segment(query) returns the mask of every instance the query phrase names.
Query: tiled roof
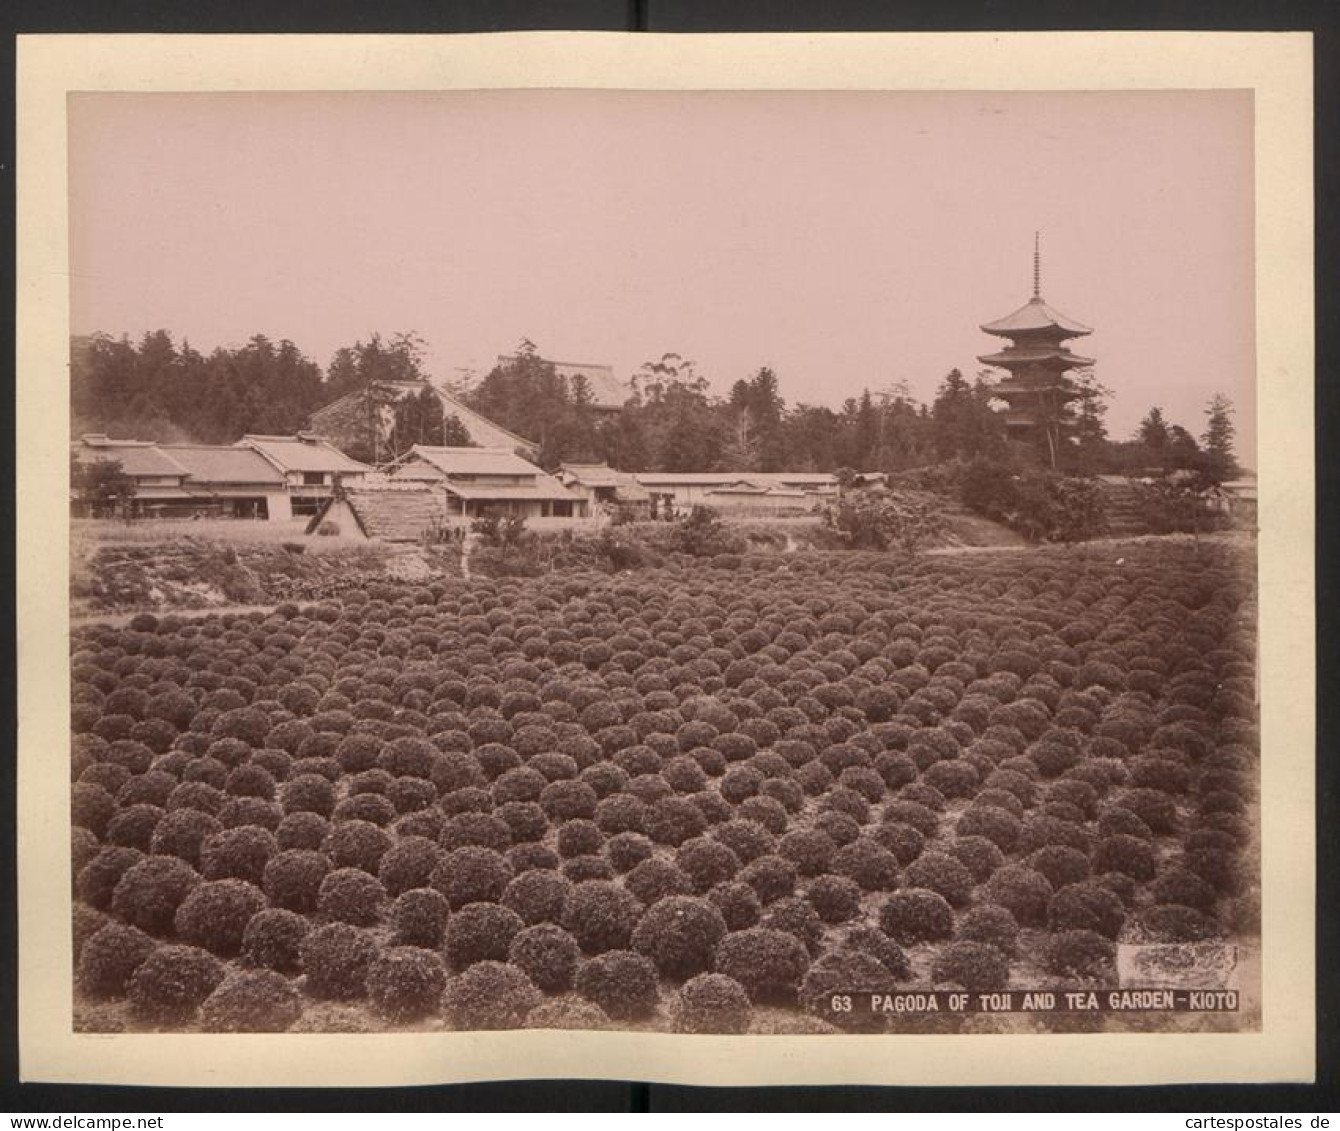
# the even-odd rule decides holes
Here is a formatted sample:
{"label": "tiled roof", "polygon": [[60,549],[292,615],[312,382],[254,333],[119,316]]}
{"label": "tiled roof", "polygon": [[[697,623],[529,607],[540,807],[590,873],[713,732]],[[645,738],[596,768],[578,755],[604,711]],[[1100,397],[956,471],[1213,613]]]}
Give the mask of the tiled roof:
{"label": "tiled roof", "polygon": [[255,449],[283,471],[360,473],[369,471],[368,466],[352,459],[325,441],[314,437],[247,435],[234,446]]}
{"label": "tiled roof", "polygon": [[161,450],[186,469],[192,479],[204,482],[221,483],[270,484],[278,486],[284,484],[284,475],[253,449],[200,445],[164,445]]}
{"label": "tiled roof", "polygon": [[1036,296],[1023,306],[1001,319],[981,325],[981,329],[988,333],[1007,337],[1017,333],[1053,329],[1063,331],[1067,337],[1088,335],[1092,329],[1069,318],[1049,306]]}
{"label": "tiled roof", "polygon": [[77,459],[112,461],[119,463],[124,474],[133,477],[186,477],[188,469],[149,441],[107,441],[99,438],[92,441],[86,440],[73,446]]}
{"label": "tiled roof", "polygon": [[545,474],[537,467],[506,448],[450,447],[437,447],[422,445],[413,445],[408,456],[418,458],[430,464],[447,475],[490,475],[533,476]]}

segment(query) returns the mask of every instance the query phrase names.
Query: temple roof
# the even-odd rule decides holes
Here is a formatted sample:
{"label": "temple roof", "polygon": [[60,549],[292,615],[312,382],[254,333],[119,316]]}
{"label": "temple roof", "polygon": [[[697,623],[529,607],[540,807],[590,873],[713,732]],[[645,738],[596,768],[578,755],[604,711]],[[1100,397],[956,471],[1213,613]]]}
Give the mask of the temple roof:
{"label": "temple roof", "polygon": [[1062,331],[1061,337],[1083,336],[1092,333],[1092,329],[1069,318],[1047,305],[1040,297],[1036,295],[1023,306],[1001,319],[980,326],[984,332],[1005,337],[1009,337],[1034,331],[1053,330]]}
{"label": "temple roof", "polygon": [[1049,362],[1059,363],[1064,368],[1092,366],[1096,363],[1094,359],[1075,354],[1066,349],[1057,347],[1019,348],[1011,347],[997,353],[978,356],[978,360],[984,364],[1006,368],[1017,365],[1021,366],[1033,363],[1045,364]]}

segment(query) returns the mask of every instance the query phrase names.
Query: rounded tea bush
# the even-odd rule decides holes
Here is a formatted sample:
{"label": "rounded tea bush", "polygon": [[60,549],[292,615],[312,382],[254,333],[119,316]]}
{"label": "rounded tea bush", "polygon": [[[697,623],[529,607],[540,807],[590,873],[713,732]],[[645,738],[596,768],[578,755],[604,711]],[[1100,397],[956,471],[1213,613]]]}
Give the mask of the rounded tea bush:
{"label": "rounded tea bush", "polygon": [[631,1021],[646,1018],[654,1012],[658,998],[657,968],[649,958],[628,950],[616,949],[586,960],[577,971],[575,986],[581,995],[601,1008],[612,1020]]}
{"label": "rounded tea bush", "polygon": [[822,832],[813,829],[792,831],[783,836],[778,845],[778,853],[793,863],[800,874],[806,876],[820,875],[830,869],[837,847],[832,838]]}
{"label": "rounded tea bush", "polygon": [[193,867],[199,867],[201,846],[205,840],[222,829],[220,822],[212,815],[193,809],[178,809],[165,814],[155,827],[150,846],[152,854],[177,856]]}
{"label": "rounded tea bush", "polygon": [[670,896],[655,903],[643,914],[631,936],[631,949],[652,959],[661,975],[674,980],[683,980],[710,968],[716,945],[727,933],[726,923],[720,911],[708,900],[696,897]]}
{"label": "rounded tea bush", "polygon": [[512,939],[524,926],[522,920],[512,911],[493,903],[474,903],[455,911],[448,918],[444,935],[443,949],[449,966],[453,971],[460,971],[476,963],[493,960],[505,961]]}
{"label": "rounded tea bush", "polygon": [[740,871],[741,863],[736,854],[722,844],[706,837],[697,837],[683,843],[675,853],[675,861],[680,870],[688,877],[697,892],[704,893],[719,883],[732,879]]}
{"label": "rounded tea bush", "polygon": [[881,931],[873,927],[859,926],[847,930],[840,940],[841,948],[869,954],[875,958],[898,980],[905,980],[911,977],[910,963],[902,947]]}
{"label": "rounded tea bush", "polygon": [[779,899],[786,898],[794,893],[797,880],[797,868],[791,861],[779,856],[769,854],[756,858],[739,872],[738,879],[751,887],[762,904],[769,904]]}
{"label": "rounded tea bush", "polygon": [[111,910],[124,922],[152,934],[164,935],[170,933],[177,908],[189,893],[200,881],[200,876],[185,862],[174,856],[151,856],[141,860],[126,870],[115,886],[111,901]]}
{"label": "rounded tea bush", "polygon": [[1004,855],[995,843],[982,836],[960,836],[948,844],[948,850],[969,872],[976,883],[984,883],[1004,862]]}
{"label": "rounded tea bush", "polygon": [[91,860],[80,869],[76,878],[75,889],[80,898],[86,903],[99,910],[108,910],[111,906],[114,892],[123,875],[145,857],[139,850],[123,847],[102,848]]}
{"label": "rounded tea bush", "polygon": [[508,963],[497,961],[482,961],[449,980],[442,996],[443,1017],[452,1028],[463,1031],[512,1029],[522,1027],[531,1013],[542,1001],[542,995],[522,970]]}
{"label": "rounded tea bush", "polygon": [[1090,868],[1087,856],[1075,849],[1058,845],[1047,845],[1031,853],[1027,859],[1027,865],[1048,879],[1054,888],[1059,890],[1069,884],[1081,882],[1089,877]]}
{"label": "rounded tea bush", "polygon": [[1146,881],[1154,878],[1157,870],[1157,858],[1154,848],[1145,840],[1125,834],[1115,834],[1105,838],[1096,845],[1092,860],[1093,870],[1098,873],[1115,872],[1123,874],[1136,881]]}
{"label": "rounded tea bush", "polygon": [[851,879],[865,891],[888,891],[897,888],[901,881],[898,855],[878,842],[872,837],[860,837],[836,850],[830,860],[830,869],[834,874]]}
{"label": "rounded tea bush", "polygon": [[469,845],[453,850],[442,857],[430,877],[430,884],[444,895],[453,909],[480,902],[495,902],[501,897],[513,875],[512,869],[505,858],[495,850],[474,845]]}
{"label": "rounded tea bush", "polygon": [[564,906],[574,886],[567,878],[553,871],[538,869],[532,869],[518,875],[508,883],[501,897],[502,905],[517,913],[524,923],[531,925],[544,922],[558,923],[562,918]]}
{"label": "rounded tea bush", "polygon": [[375,875],[381,860],[393,843],[391,837],[384,829],[369,821],[350,819],[333,824],[323,843],[322,849],[329,858],[334,868],[356,868]]}
{"label": "rounded tea bush", "polygon": [[236,878],[258,885],[262,883],[265,866],[278,850],[277,840],[272,833],[262,827],[249,825],[233,828],[227,828],[207,838],[201,845],[201,875],[208,880]]}
{"label": "rounded tea bush", "polygon": [[1188,906],[1207,913],[1213,911],[1218,895],[1211,884],[1195,873],[1184,867],[1176,866],[1164,871],[1151,886],[1150,895],[1153,903]]}
{"label": "rounded tea bush", "polygon": [[1047,915],[1047,926],[1054,934],[1077,930],[1097,933],[1108,939],[1115,940],[1123,928],[1126,918],[1126,910],[1121,898],[1108,888],[1096,883],[1084,882],[1069,885],[1056,892],[1048,904]]}
{"label": "rounded tea bush", "polygon": [[975,804],[963,813],[956,826],[956,832],[959,837],[977,836],[985,838],[993,843],[1004,853],[1012,852],[1018,843],[1023,823],[1007,810],[993,805]]}
{"label": "rounded tea bush", "polygon": [[714,972],[727,976],[744,987],[752,1002],[757,1004],[794,1002],[801,982],[809,967],[809,955],[804,945],[789,932],[759,928],[729,933],[718,945],[714,959]]}
{"label": "rounded tea bush", "polygon": [[1045,922],[1047,909],[1053,894],[1052,885],[1044,876],[1031,868],[1016,864],[1008,864],[995,872],[982,888],[984,898],[1003,907],[1010,912],[1021,925],[1027,927],[1040,926]]}
{"label": "rounded tea bush", "polygon": [[428,887],[420,887],[403,892],[395,899],[387,918],[394,931],[394,942],[403,945],[424,947],[435,949],[441,946],[449,913],[449,905],[440,892]]}
{"label": "rounded tea bush", "polygon": [[319,889],[331,867],[327,857],[319,852],[302,849],[292,849],[280,852],[269,860],[264,869],[261,885],[270,902],[276,906],[304,914],[311,912],[316,908]]}
{"label": "rounded tea bush", "polygon": [[973,940],[963,940],[950,943],[938,951],[932,966],[932,979],[936,985],[953,984],[974,992],[991,992],[1007,988],[1009,983],[1009,964],[1006,955],[989,942]]}
{"label": "rounded tea bush", "polygon": [[393,1022],[412,1021],[437,1011],[446,983],[446,974],[442,961],[433,950],[400,944],[381,951],[368,968],[366,983],[368,1000],[376,1012]]}
{"label": "rounded tea bush", "polygon": [[577,884],[568,895],[563,910],[561,925],[571,933],[585,954],[599,954],[606,951],[626,949],[642,911],[638,898],[614,882],[594,880]]}
{"label": "rounded tea bush", "polygon": [[303,939],[299,947],[302,965],[306,975],[306,990],[312,997],[336,1000],[361,998],[365,994],[368,970],[377,953],[376,943],[368,931],[337,921],[312,930]]}
{"label": "rounded tea bush", "polygon": [[75,979],[81,991],[95,997],[118,997],[124,993],[129,979],[154,950],[155,944],[151,937],[138,929],[111,921],[88,938],[80,950]]}
{"label": "rounded tea bush", "polygon": [[857,916],[860,910],[861,888],[855,881],[839,875],[818,876],[808,884],[804,893],[806,899],[813,907],[824,923],[831,924],[849,921]]}
{"label": "rounded tea bush", "polygon": [[149,849],[155,829],[165,813],[159,806],[147,804],[134,804],[119,809],[108,823],[104,837],[108,844],[137,848],[143,852]]}
{"label": "rounded tea bush", "polygon": [[752,887],[739,880],[719,883],[709,891],[707,897],[719,910],[728,929],[732,931],[743,930],[757,925],[761,917],[762,907],[759,898]]}
{"label": "rounded tea bush", "polygon": [[266,898],[259,888],[247,882],[233,879],[201,883],[192,889],[177,909],[174,921],[177,935],[184,941],[204,948],[222,957],[230,957],[240,952],[244,932],[253,915],[268,906]]}
{"label": "rounded tea bush", "polygon": [[542,923],[524,928],[515,935],[509,948],[508,960],[518,968],[524,971],[537,988],[547,993],[560,993],[571,989],[581,957],[576,940],[566,931],[552,923]]}
{"label": "rounded tea bush", "polygon": [[907,889],[893,894],[884,901],[879,910],[879,925],[886,935],[903,945],[947,939],[953,933],[954,917],[951,905],[939,893],[923,889]]}
{"label": "rounded tea bush", "polygon": [[328,873],[318,889],[317,910],[327,919],[363,927],[374,926],[380,918],[382,907],[387,898],[387,891],[375,877],[358,868],[340,868]]}
{"label": "rounded tea bush", "polygon": [[245,960],[253,965],[281,972],[295,972],[301,969],[301,945],[311,927],[307,918],[292,911],[271,907],[257,912],[248,922],[242,935],[241,952]]}
{"label": "rounded tea bush", "polygon": [[429,886],[432,874],[441,859],[437,845],[427,838],[418,836],[402,836],[380,858],[377,869],[377,877],[391,896],[397,896],[406,891]]}
{"label": "rounded tea bush", "polygon": [[331,781],[323,776],[310,773],[301,773],[285,782],[280,790],[280,803],[286,815],[307,811],[327,819],[331,814],[335,803],[335,791]]}
{"label": "rounded tea bush", "polygon": [[958,941],[988,944],[1007,957],[1015,955],[1020,928],[1013,914],[1005,908],[995,904],[985,903],[972,907],[957,920],[954,937]]}
{"label": "rounded tea bush", "polygon": [[139,965],[127,983],[126,995],[132,1014],[139,1020],[160,1025],[179,1025],[192,1019],[202,1004],[223,980],[225,967],[217,958],[201,948],[181,945],[165,945],[157,948]]}
{"label": "rounded tea bush", "polygon": [[738,981],[719,973],[703,973],[692,978],[680,988],[670,1008],[673,1030],[680,1033],[719,1034],[737,1035],[745,1033],[749,1025],[751,1006],[748,993]]}
{"label": "rounded tea bush", "polygon": [[284,1032],[291,1028],[303,1014],[300,995],[287,979],[272,970],[235,970],[206,998],[201,1007],[199,1021],[202,1031],[216,1033]]}
{"label": "rounded tea bush", "polygon": [[935,892],[954,906],[964,906],[970,898],[974,882],[972,874],[955,856],[938,852],[927,852],[906,867],[904,878],[910,887],[926,889]]}
{"label": "rounded tea bush", "polygon": [[1044,950],[1044,963],[1048,971],[1056,975],[1110,980],[1115,977],[1115,944],[1108,938],[1094,931],[1082,929],[1073,929],[1054,934]]}
{"label": "rounded tea bush", "polygon": [[693,885],[676,864],[664,857],[652,857],[635,866],[623,879],[624,887],[644,905],[649,905],[666,896],[692,894]]}
{"label": "rounded tea bush", "polygon": [[316,813],[304,811],[290,814],[283,819],[275,832],[277,844],[281,850],[298,849],[318,850],[323,843],[329,827],[325,818]]}

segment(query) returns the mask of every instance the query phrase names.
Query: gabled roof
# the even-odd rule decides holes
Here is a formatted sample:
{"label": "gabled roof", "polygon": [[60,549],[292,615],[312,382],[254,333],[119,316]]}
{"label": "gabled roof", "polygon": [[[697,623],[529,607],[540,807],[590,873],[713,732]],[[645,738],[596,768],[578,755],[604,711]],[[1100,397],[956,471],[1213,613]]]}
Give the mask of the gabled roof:
{"label": "gabled roof", "polygon": [[[602,409],[622,409],[631,394],[630,388],[616,378],[612,366],[601,363],[555,361],[547,358],[542,360],[553,366],[556,374],[570,382],[578,375],[585,377],[593,406]],[[505,366],[517,361],[517,355],[497,355],[497,365]]]}
{"label": "gabled roof", "polygon": [[254,449],[199,445],[174,445],[163,445],[161,450],[186,469],[191,478],[202,482],[219,483],[270,484],[277,486],[284,484],[284,475]]}
{"label": "gabled roof", "polygon": [[1035,296],[1024,305],[1003,318],[984,324],[980,328],[985,332],[994,335],[1008,337],[1033,331],[1053,330],[1062,332],[1061,337],[1083,336],[1092,333],[1092,329],[1062,314],[1046,304],[1040,297]]}
{"label": "gabled roof", "polygon": [[418,459],[434,467],[447,476],[499,475],[533,477],[545,474],[541,469],[506,448],[449,447],[414,445],[406,455],[401,457],[402,465]]}
{"label": "gabled roof", "polygon": [[367,537],[392,542],[414,542],[443,522],[447,516],[444,495],[429,486],[344,487],[339,496],[327,500],[318,513],[312,517],[305,530],[309,534],[315,533],[330,511],[342,501],[347,504],[361,530]]}
{"label": "gabled roof", "polygon": [[90,435],[72,446],[77,458],[89,460],[99,460],[119,463],[124,474],[133,477],[174,477],[183,478],[189,474],[188,469],[163,451],[153,441],[123,441],[109,440],[106,436]]}
{"label": "gabled roof", "polygon": [[559,470],[560,478],[571,483],[577,483],[584,486],[615,486],[632,484],[636,482],[630,473],[621,472],[603,463],[594,464],[563,463]]}
{"label": "gabled roof", "polygon": [[246,435],[233,446],[241,448],[250,448],[258,452],[282,472],[315,472],[364,473],[370,470],[368,466],[352,459],[320,437],[303,433],[295,436]]}

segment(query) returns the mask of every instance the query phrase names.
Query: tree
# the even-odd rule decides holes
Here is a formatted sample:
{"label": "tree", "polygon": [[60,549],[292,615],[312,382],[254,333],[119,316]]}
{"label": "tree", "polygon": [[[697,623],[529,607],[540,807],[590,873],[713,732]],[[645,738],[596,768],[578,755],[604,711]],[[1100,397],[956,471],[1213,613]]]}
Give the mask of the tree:
{"label": "tree", "polygon": [[823,517],[824,525],[843,546],[852,549],[887,550],[895,545],[909,555],[915,555],[929,541],[942,535],[944,524],[936,504],[929,500],[884,492],[857,491],[846,493],[825,508]]}
{"label": "tree", "polygon": [[1206,461],[1206,471],[1217,483],[1237,476],[1239,468],[1233,449],[1235,430],[1232,419],[1235,410],[1230,400],[1222,394],[1217,393],[1211,399],[1204,412],[1208,418],[1206,430],[1202,437]]}
{"label": "tree", "polygon": [[1091,371],[1084,371],[1074,381],[1078,392],[1073,433],[1075,443],[1074,462],[1077,470],[1085,474],[1092,474],[1100,470],[1107,451],[1107,435],[1104,420],[1107,410],[1106,400],[1112,396],[1111,391],[1096,380]]}
{"label": "tree", "polygon": [[125,473],[119,461],[103,459],[80,460],[76,454],[71,455],[71,486],[90,517],[103,518],[121,515],[129,521],[136,485],[134,479]]}
{"label": "tree", "polygon": [[1205,457],[1193,436],[1182,426],[1174,424],[1168,428],[1167,465],[1174,470],[1198,470],[1204,467]]}
{"label": "tree", "polygon": [[1168,427],[1160,407],[1156,406],[1151,408],[1139,424],[1137,432],[1137,439],[1147,447],[1156,452],[1162,452],[1169,442]]}

